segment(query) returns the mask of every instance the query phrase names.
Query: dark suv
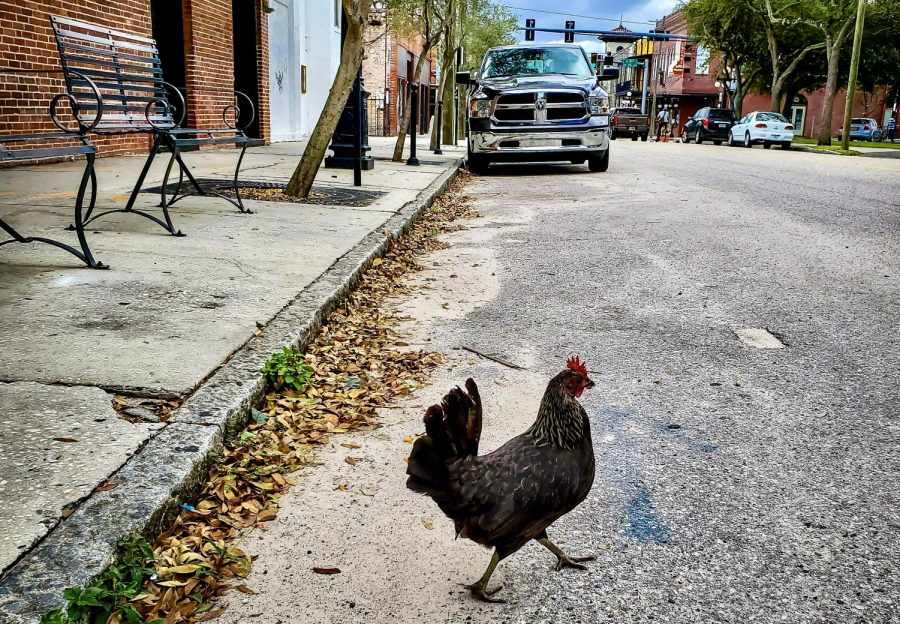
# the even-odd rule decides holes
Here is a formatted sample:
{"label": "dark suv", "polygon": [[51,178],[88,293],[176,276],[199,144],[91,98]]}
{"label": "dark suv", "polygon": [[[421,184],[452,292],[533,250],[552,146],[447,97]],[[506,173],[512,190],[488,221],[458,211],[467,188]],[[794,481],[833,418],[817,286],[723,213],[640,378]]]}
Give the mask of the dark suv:
{"label": "dark suv", "polygon": [[699,110],[685,123],[682,133],[682,143],[689,143],[692,139],[699,144],[705,141],[713,141],[715,145],[721,145],[723,141],[728,140],[730,129],[735,123],[734,111],[730,109],[705,107]]}

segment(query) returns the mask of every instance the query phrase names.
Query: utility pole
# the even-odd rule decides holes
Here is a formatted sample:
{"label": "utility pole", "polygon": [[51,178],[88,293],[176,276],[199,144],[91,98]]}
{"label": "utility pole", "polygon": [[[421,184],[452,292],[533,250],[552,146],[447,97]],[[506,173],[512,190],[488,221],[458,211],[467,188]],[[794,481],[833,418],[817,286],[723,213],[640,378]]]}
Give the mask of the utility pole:
{"label": "utility pole", "polygon": [[842,150],[849,150],[849,145],[853,108],[861,50],[864,23],[866,6],[866,0],[859,0],[858,5],[848,85],[846,99],[842,137]]}

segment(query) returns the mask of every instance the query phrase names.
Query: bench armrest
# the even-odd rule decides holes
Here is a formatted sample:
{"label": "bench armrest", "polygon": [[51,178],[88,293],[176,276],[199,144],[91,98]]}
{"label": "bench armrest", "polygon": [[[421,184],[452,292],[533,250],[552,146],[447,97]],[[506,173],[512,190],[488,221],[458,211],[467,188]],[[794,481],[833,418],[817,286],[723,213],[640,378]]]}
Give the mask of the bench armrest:
{"label": "bench armrest", "polygon": [[[196,90],[208,93],[232,93],[235,97],[235,104],[230,104],[225,106],[222,111],[222,119],[224,124],[230,129],[243,131],[251,125],[256,117],[256,112],[255,107],[251,99],[245,93],[235,90],[222,89],[202,87],[196,87]],[[242,109],[239,100],[243,99],[245,105],[250,111],[249,119],[243,124],[233,124],[228,120],[227,116],[229,112],[233,112],[235,117],[235,121],[239,120]],[[165,84],[178,92],[183,103],[184,99],[181,92],[187,89],[183,87],[177,87],[165,82]]]}
{"label": "bench armrest", "polygon": [[77,71],[71,70],[64,71],[60,68],[32,68],[34,69],[0,67],[0,74],[50,74],[55,73],[71,75],[83,80],[91,90],[96,101],[97,110],[94,119],[89,123],[85,123],[79,114],[80,103],[78,99],[68,91],[58,94],[52,98],[49,107],[49,114],[53,123],[62,131],[70,133],[74,131],[66,127],[58,118],[57,107],[62,100],[67,100],[72,108],[72,112],[79,126],[81,133],[87,133],[94,129],[101,120],[103,113],[103,98],[96,84],[87,76]]}

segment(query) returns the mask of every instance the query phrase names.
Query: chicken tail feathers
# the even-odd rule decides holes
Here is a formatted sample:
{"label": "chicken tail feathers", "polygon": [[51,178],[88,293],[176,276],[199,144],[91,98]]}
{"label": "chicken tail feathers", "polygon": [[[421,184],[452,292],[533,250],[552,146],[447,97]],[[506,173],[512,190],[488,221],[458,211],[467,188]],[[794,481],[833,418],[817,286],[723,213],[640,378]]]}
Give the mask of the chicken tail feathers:
{"label": "chicken tail feathers", "polygon": [[454,388],[443,399],[441,405],[432,405],[426,412],[424,419],[426,434],[416,440],[408,461],[407,472],[407,487],[418,492],[434,495],[446,489],[449,476],[448,465],[453,461],[464,456],[477,455],[481,432],[482,418],[482,408],[477,386],[471,378],[465,382],[466,390]]}

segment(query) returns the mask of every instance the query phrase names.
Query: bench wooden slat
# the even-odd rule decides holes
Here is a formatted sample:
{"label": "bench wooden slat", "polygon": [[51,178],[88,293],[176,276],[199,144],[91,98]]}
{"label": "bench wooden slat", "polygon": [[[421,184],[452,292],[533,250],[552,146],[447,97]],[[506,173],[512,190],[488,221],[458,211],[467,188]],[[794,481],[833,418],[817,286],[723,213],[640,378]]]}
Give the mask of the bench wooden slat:
{"label": "bench wooden slat", "polygon": [[108,46],[115,50],[121,48],[151,53],[157,53],[157,48],[126,41],[114,40],[107,38],[84,34],[62,29],[57,29],[57,35],[71,40],[80,41],[87,41]]}
{"label": "bench wooden slat", "polygon": [[121,31],[101,26],[96,24],[54,15],[50,20],[54,23],[81,28],[88,31],[99,32],[120,38],[133,40],[141,42],[155,44],[153,39],[131,32]]}
{"label": "bench wooden slat", "polygon": [[107,56],[129,60],[138,61],[152,61],[156,64],[161,64],[158,58],[147,56],[134,55],[126,53],[119,53],[114,50],[99,49],[95,47],[69,43],[60,39],[58,42],[61,48],[66,48],[84,52],[95,53],[99,55]]}
{"label": "bench wooden slat", "polygon": [[[161,85],[162,81],[161,74],[157,73],[137,74],[130,74],[102,71],[79,66],[70,68],[92,79],[97,78],[106,82],[110,81],[115,82],[117,87],[133,84],[145,88],[147,84],[156,85]],[[83,84],[88,85],[87,81],[76,76],[73,76],[73,81],[79,81]],[[100,87],[98,80],[93,81]]]}
{"label": "bench wooden slat", "polygon": [[71,54],[67,56],[70,67],[74,62],[116,69],[123,69],[127,71],[143,71],[146,69],[150,69],[161,76],[162,72],[160,64],[151,57],[146,57],[147,64],[142,66],[101,59],[78,55]]}

